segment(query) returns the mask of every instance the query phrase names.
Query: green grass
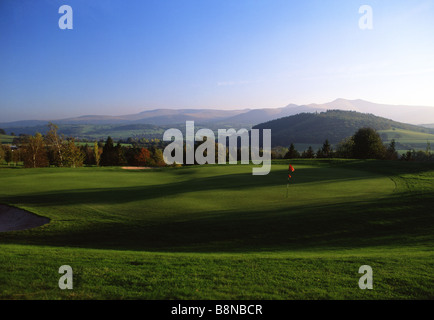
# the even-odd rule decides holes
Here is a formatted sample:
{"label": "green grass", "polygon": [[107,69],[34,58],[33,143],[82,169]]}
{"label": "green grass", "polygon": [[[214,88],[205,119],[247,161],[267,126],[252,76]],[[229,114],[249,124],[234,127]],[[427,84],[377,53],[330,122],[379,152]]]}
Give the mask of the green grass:
{"label": "green grass", "polygon": [[[93,141],[83,142],[79,141],[81,142],[76,142],[76,145],[80,147],[83,146],[87,146],[91,148],[95,147],[94,146],[94,142]],[[132,144],[123,143],[119,144],[123,147],[132,147]],[[105,144],[104,142],[103,144]],[[117,143],[116,144],[117,146]]]}
{"label": "green grass", "polygon": [[12,144],[14,138],[17,138],[13,136],[0,134],[0,144]]}
{"label": "green grass", "polygon": [[[434,203],[434,166],[429,163],[335,160],[300,160],[292,162],[295,168],[286,197],[287,165],[285,161],[275,161],[268,176],[252,176],[252,166],[199,166],[137,171],[127,171],[116,168],[84,168],[0,169],[0,202],[10,204],[50,218],[48,225],[25,231],[0,233],[0,268],[7,271],[0,274],[0,298],[11,299],[344,299],[434,299],[433,278],[434,256],[432,252],[434,241],[432,207]],[[58,288],[58,268],[66,263],[74,268],[74,290],[63,291]],[[366,263],[374,269],[374,290],[359,290],[358,285],[358,268]]]}
{"label": "green grass", "polygon": [[[394,250],[369,250],[363,254],[351,253],[287,252],[247,254],[150,253],[146,252],[121,251],[4,245],[0,245],[2,252],[2,259],[8,261],[7,265],[2,265],[2,272],[0,276],[3,299],[193,299],[280,299],[424,299],[432,297],[432,283],[426,280],[432,279],[432,254],[420,248],[417,252]],[[358,268],[368,262],[374,271],[374,290],[360,290],[358,286]],[[63,291],[58,289],[58,268],[65,264],[70,265],[74,272],[74,289]]]}
{"label": "green grass", "polygon": [[426,151],[427,143],[434,144],[434,134],[425,133],[413,131],[398,129],[394,129],[396,130],[390,129],[392,130],[379,130],[378,132],[382,137],[385,143],[390,143],[393,138],[398,145],[398,149],[403,150],[410,150],[412,149]]}

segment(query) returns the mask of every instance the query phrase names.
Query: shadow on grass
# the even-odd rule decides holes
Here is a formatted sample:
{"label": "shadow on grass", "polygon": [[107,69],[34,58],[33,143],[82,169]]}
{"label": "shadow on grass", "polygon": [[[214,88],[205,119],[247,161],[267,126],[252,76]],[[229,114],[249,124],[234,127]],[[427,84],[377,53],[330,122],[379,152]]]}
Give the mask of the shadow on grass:
{"label": "shadow on grass", "polygon": [[[289,173],[285,170],[276,170],[265,176],[254,176],[250,173],[240,173],[198,178],[160,185],[143,185],[127,187],[85,188],[79,188],[54,191],[45,191],[9,196],[0,196],[0,202],[11,204],[18,204],[28,206],[46,206],[88,204],[122,204],[136,201],[178,196],[184,194],[204,191],[237,190],[247,190],[251,188],[281,186],[283,190],[286,186]],[[357,181],[380,177],[376,174],[362,171],[336,169],[332,168],[328,171],[318,168],[301,168],[291,175],[290,185],[301,185],[311,183]],[[42,190],[44,182],[40,182]],[[84,180],[83,185],[87,185]]]}
{"label": "shadow on grass", "polygon": [[[58,220],[59,226],[0,234],[0,242],[5,243],[66,246],[107,249],[183,252],[249,252],[291,250],[324,250],[378,246],[427,244],[432,243],[434,235],[433,193],[432,192],[406,193],[396,193],[388,197],[367,202],[355,199],[344,203],[324,205],[307,204],[276,209],[248,211],[207,211],[202,214],[183,214],[182,221],[167,217],[161,217],[153,222],[132,220],[117,223],[112,220],[88,221],[78,225],[76,220],[67,225]],[[286,186],[287,169],[273,171],[267,176],[259,177],[241,173],[198,178],[170,184],[94,189],[74,189],[9,196],[0,196],[0,202],[32,207],[44,207],[83,204],[93,204],[114,205],[149,199],[162,199],[190,192],[246,189],[259,187]],[[319,167],[297,168],[291,185],[331,181],[355,181],[377,177],[377,173],[390,174],[411,172],[416,173],[427,171],[432,165],[421,165],[413,166],[400,163],[357,161],[338,165],[336,171],[331,164],[329,171]],[[173,171],[185,174],[185,169]],[[340,170],[344,167],[352,170]]]}
{"label": "shadow on grass", "polygon": [[0,236],[3,243],[28,244],[56,246],[67,246],[106,249],[139,250],[163,252],[250,252],[292,250],[324,250],[397,245],[421,245],[433,242],[434,233],[432,208],[434,199],[431,194],[418,195],[400,194],[373,202],[353,201],[338,205],[328,205],[322,206],[308,205],[268,211],[242,212],[207,212],[202,215],[191,215],[183,221],[173,221],[164,218],[152,225],[141,222],[115,223],[110,222],[88,225],[82,229],[53,230],[49,232],[37,231],[14,232]]}

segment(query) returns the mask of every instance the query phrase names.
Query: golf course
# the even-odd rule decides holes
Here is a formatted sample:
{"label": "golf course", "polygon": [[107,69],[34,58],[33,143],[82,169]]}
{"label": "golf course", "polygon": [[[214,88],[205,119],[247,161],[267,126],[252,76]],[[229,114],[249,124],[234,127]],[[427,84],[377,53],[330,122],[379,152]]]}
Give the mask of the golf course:
{"label": "golf course", "polygon": [[[120,167],[38,168],[0,167],[0,203],[49,219],[48,223],[26,230],[0,232],[0,299],[264,299],[288,300],[323,299],[434,299],[434,163],[372,160],[299,159],[295,160],[273,160],[271,171],[267,176],[252,176],[252,165],[215,165],[172,167],[138,170],[125,170]],[[72,290],[59,290],[59,267],[63,265],[70,265],[74,273]],[[362,290],[359,286],[359,267],[369,265],[373,271],[373,289]],[[288,163],[295,168],[288,181]]]}

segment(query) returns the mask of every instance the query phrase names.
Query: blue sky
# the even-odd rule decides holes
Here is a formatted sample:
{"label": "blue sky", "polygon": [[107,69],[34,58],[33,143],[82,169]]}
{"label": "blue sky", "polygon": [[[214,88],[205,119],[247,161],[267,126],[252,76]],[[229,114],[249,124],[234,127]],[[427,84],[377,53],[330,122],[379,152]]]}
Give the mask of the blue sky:
{"label": "blue sky", "polygon": [[[337,98],[360,99],[381,103],[434,106],[434,0],[329,1],[249,0],[147,0],[140,1],[101,0],[0,0],[0,122],[28,119],[53,119],[90,114],[122,115],[158,108],[198,108],[233,109],[279,107],[292,103],[303,104],[328,102]],[[62,30],[58,27],[59,7],[65,3],[73,8],[73,30]],[[366,4],[373,8],[373,30],[359,29],[359,7]]]}

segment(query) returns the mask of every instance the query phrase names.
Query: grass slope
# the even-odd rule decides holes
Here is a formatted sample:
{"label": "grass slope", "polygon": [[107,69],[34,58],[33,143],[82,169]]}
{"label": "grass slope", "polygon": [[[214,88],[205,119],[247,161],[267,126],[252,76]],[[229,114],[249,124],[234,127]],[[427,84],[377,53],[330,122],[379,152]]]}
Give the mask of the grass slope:
{"label": "grass slope", "polygon": [[[65,298],[72,299],[293,299],[413,299],[434,298],[434,290],[432,285],[434,232],[432,215],[434,168],[431,164],[367,161],[293,161],[296,169],[286,198],[287,163],[275,162],[269,176],[252,176],[252,166],[210,166],[164,169],[148,171],[126,171],[116,168],[86,168],[2,169],[0,173],[0,202],[17,206],[52,219],[50,224],[31,230],[0,234],[1,251],[0,266],[5,271],[0,277],[0,297],[8,299],[34,298],[39,299]],[[72,265],[75,276],[74,290],[65,292],[57,288],[58,268],[64,264]],[[365,291],[358,289],[358,268],[365,264],[372,265],[374,272],[374,290]]]}
{"label": "grass slope", "polygon": [[0,144],[12,144],[12,142],[15,137],[13,136],[0,134]]}
{"label": "grass slope", "polygon": [[396,143],[396,148],[404,150],[412,150],[412,149],[425,151],[428,143],[430,145],[434,144],[434,134],[398,129],[391,129],[387,130],[382,130],[378,131],[382,138],[385,143],[390,143],[393,139]]}

